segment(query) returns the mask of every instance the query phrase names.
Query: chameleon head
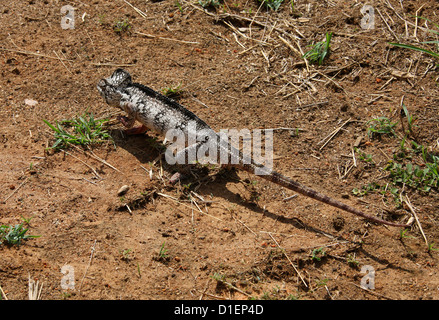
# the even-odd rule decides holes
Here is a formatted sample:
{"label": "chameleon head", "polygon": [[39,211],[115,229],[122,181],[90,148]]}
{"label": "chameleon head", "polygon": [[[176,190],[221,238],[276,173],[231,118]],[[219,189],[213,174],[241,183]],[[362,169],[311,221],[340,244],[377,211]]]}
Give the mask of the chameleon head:
{"label": "chameleon head", "polygon": [[105,78],[100,80],[97,85],[97,89],[109,105],[119,107],[121,98],[121,91],[132,83],[131,81],[131,77],[129,73],[122,69],[116,69],[113,73],[109,78]]}

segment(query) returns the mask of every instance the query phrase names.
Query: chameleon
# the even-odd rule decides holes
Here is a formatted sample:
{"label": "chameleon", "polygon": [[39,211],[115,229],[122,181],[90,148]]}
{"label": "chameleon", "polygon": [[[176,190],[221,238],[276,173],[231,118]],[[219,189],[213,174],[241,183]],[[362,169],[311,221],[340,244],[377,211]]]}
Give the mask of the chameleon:
{"label": "chameleon", "polygon": [[[323,194],[262,165],[251,158],[250,161],[246,161],[242,152],[226,141],[218,134],[204,121],[184,106],[172,99],[144,85],[132,81],[131,75],[123,69],[119,68],[114,71],[110,77],[99,80],[97,84],[97,89],[108,105],[118,108],[125,112],[127,116],[120,116],[119,120],[128,129],[137,132],[144,132],[149,129],[164,135],[170,130],[177,130],[187,137],[193,129],[203,134],[197,136],[197,141],[177,153],[176,157],[180,160],[185,160],[191,152],[199,151],[203,146],[209,143],[228,155],[237,157],[237,161],[223,165],[233,167],[259,176],[264,179],[310,198],[366,219],[376,223],[397,227],[409,227],[409,224],[387,221],[361,211],[336,199]],[[143,126],[133,129],[136,120]]]}

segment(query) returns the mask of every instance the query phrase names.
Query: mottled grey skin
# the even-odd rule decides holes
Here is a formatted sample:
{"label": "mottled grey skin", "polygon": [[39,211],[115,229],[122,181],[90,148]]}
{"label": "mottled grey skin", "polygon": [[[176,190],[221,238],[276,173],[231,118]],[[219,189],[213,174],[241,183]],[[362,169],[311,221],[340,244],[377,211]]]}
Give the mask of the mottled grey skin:
{"label": "mottled grey skin", "polygon": [[132,83],[130,74],[122,69],[117,69],[109,78],[100,80],[97,87],[101,94],[109,105],[117,107],[126,112],[127,116],[127,128],[132,127],[136,119],[148,128],[164,135],[168,130],[175,129],[179,129],[186,133],[189,122],[195,120],[197,131],[210,128],[205,122],[201,120],[194,114],[173,100],[147,87],[137,83]]}
{"label": "mottled grey skin", "polygon": [[99,91],[109,105],[119,108],[126,112],[127,116],[122,122],[128,128],[132,127],[136,119],[148,128],[165,135],[168,130],[178,129],[188,135],[189,122],[195,122],[196,132],[203,132],[204,137],[195,144],[185,149],[186,153],[195,150],[208,141],[215,142],[216,146],[229,154],[237,154],[239,159],[238,163],[228,165],[254,174],[258,172],[260,177],[306,196],[345,211],[378,223],[398,227],[406,227],[410,225],[387,221],[366,214],[348,205],[320,193],[251,160],[250,164],[246,162],[241,152],[223,141],[207,124],[193,113],[178,103],[143,85],[132,82],[130,74],[124,70],[118,68],[110,77],[99,81],[97,87]]}

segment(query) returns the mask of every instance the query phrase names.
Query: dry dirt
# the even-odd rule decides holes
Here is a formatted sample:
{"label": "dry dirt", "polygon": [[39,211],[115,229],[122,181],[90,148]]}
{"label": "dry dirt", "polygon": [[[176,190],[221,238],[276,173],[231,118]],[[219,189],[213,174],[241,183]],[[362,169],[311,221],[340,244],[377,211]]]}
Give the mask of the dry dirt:
{"label": "dry dirt", "polygon": [[[402,100],[417,121],[413,134],[407,138],[434,150],[439,136],[437,61],[425,54],[388,45],[397,38],[405,44],[434,39],[433,34],[424,31],[435,26],[413,16],[418,15],[439,23],[437,1],[394,1],[374,1],[375,27],[369,30],[361,29],[363,3],[348,1],[295,1],[294,11],[288,1],[276,12],[260,6],[259,1],[228,1],[204,13],[198,2],[174,1],[116,1],[1,1],[0,12],[0,142],[0,225],[15,225],[31,217],[28,234],[41,236],[16,246],[0,245],[0,285],[9,300],[28,298],[28,276],[43,283],[42,299],[283,299],[439,299],[438,251],[439,235],[439,210],[437,189],[425,194],[406,186],[397,186],[400,193],[409,198],[427,239],[416,224],[401,237],[401,228],[378,225],[302,196],[283,201],[294,193],[247,173],[199,167],[189,179],[173,186],[167,182],[175,169],[158,160],[162,138],[150,131],[142,136],[123,136],[120,124],[113,120],[110,130],[116,144],[93,145],[92,153],[118,170],[113,169],[81,149],[47,150],[53,143],[53,133],[42,119],[54,123],[90,111],[97,117],[115,119],[116,113],[99,95],[95,83],[121,66],[130,72],[134,80],[157,90],[180,84],[183,91],[178,100],[217,130],[225,128],[278,128],[274,132],[274,169],[317,190],[384,219],[405,222],[412,216],[408,205],[397,208],[391,196],[373,192],[358,198],[351,191],[373,182],[391,186],[387,171],[382,170],[400,146],[407,119],[400,117]],[[326,32],[333,32],[330,55],[321,66],[305,65],[297,49],[308,50],[307,45],[323,40]],[[368,120],[383,116],[393,121],[398,135],[372,139],[367,136]],[[61,6],[69,4],[75,7],[75,29],[61,29]],[[369,276],[363,267],[375,270],[374,288],[366,290],[361,287],[362,278]],[[74,272],[74,290],[61,284],[71,273],[62,274],[61,267],[70,266]],[[373,158],[374,164],[362,160],[358,151],[354,167],[352,151],[357,142],[359,151]],[[322,140],[350,119],[323,148]],[[122,21],[131,27],[116,33],[113,25]],[[116,194],[122,185],[131,187],[124,197]],[[422,158],[415,154],[413,161],[422,164]],[[163,246],[167,257],[159,254]]]}

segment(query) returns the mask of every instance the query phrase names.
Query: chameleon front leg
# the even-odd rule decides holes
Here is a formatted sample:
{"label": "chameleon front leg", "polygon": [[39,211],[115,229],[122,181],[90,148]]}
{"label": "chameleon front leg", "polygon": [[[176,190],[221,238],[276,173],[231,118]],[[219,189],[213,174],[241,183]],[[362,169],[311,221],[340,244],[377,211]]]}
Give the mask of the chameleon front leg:
{"label": "chameleon front leg", "polygon": [[146,126],[142,124],[142,126],[136,127],[133,128],[136,118],[135,113],[133,113],[129,107],[129,105],[128,105],[124,108],[125,112],[126,110],[127,116],[118,116],[117,118],[122,124],[127,129],[123,131],[128,135],[134,135],[141,134],[147,131],[147,127]]}

